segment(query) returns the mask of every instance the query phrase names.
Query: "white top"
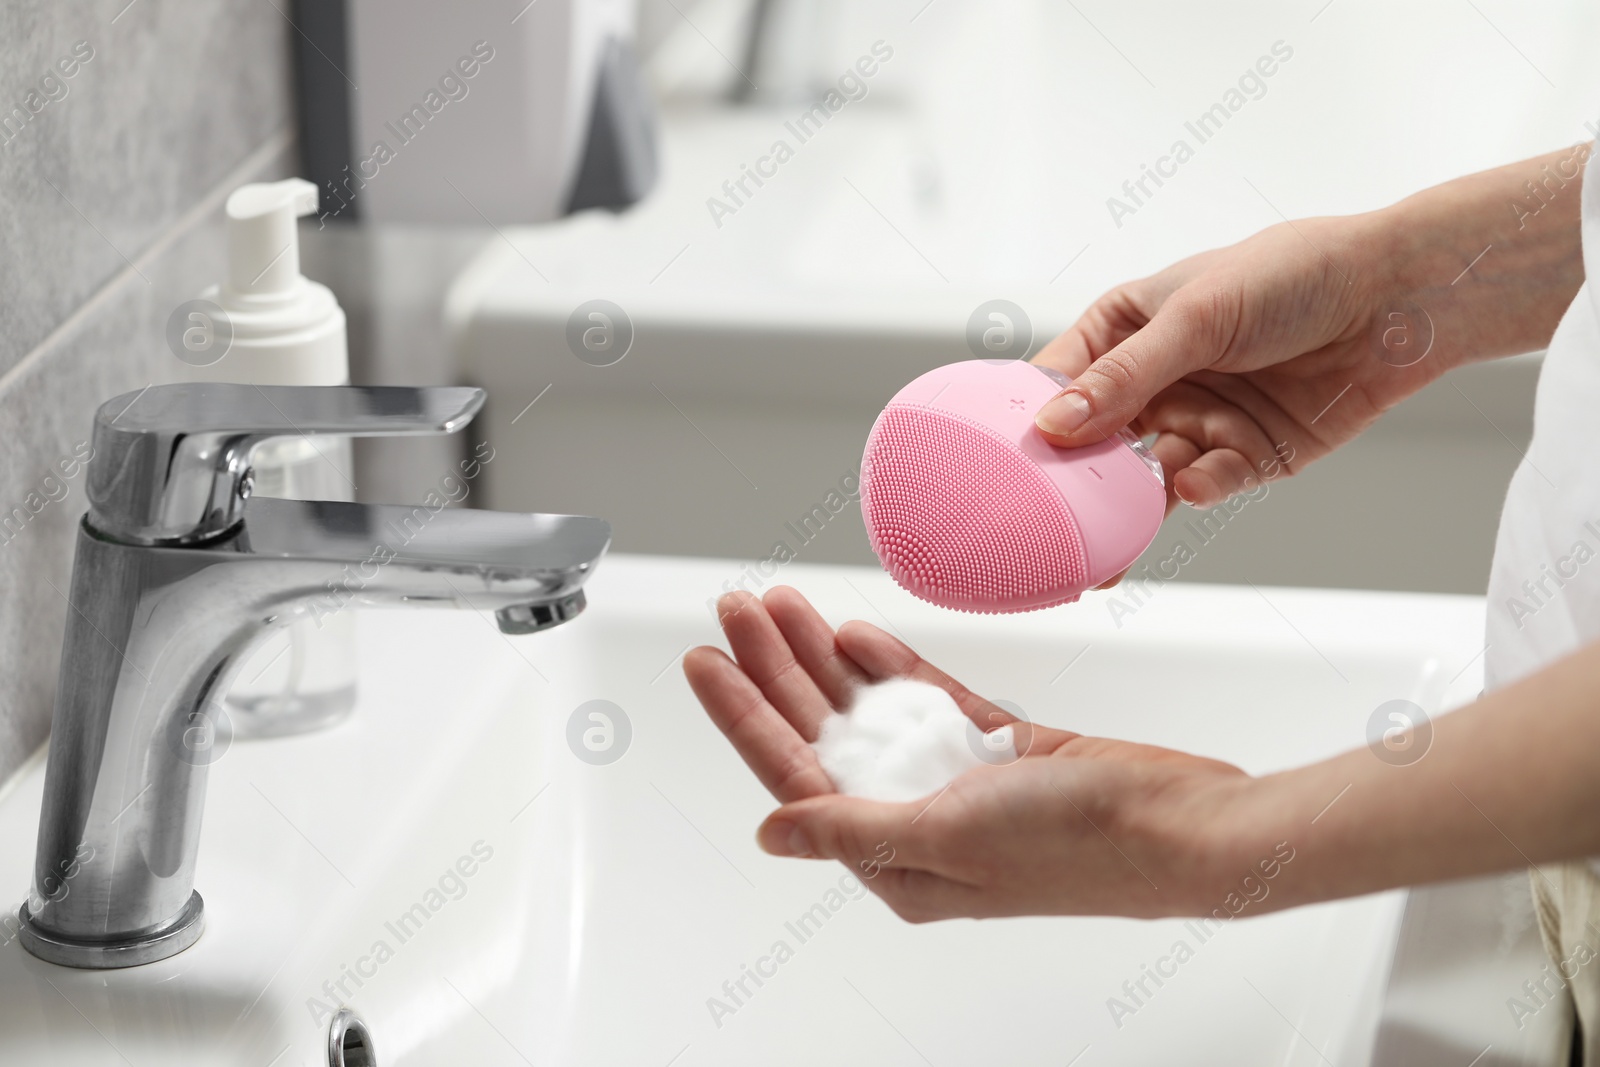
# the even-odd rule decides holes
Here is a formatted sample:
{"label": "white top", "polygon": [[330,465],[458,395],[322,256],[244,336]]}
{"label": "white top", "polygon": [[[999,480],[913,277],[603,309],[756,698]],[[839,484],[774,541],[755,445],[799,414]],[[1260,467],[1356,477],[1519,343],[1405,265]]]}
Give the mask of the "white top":
{"label": "white top", "polygon": [[1489,583],[1485,658],[1486,688],[1493,689],[1511,682],[1600,637],[1600,292],[1594,285],[1600,277],[1600,182],[1593,166],[1587,167],[1582,189],[1582,236],[1586,281],[1564,315],[1550,343],[1537,387],[1533,438],[1510,483],[1503,509]]}
{"label": "white top", "polygon": [[[1600,181],[1593,166],[1587,166],[1582,189],[1582,240],[1586,279],[1552,337],[1537,386],[1533,439],[1509,486],[1501,518],[1487,593],[1485,681],[1488,690],[1510,683],[1600,637],[1600,292],[1594,285],[1600,277]],[[1600,873],[1600,857],[1590,861]]]}

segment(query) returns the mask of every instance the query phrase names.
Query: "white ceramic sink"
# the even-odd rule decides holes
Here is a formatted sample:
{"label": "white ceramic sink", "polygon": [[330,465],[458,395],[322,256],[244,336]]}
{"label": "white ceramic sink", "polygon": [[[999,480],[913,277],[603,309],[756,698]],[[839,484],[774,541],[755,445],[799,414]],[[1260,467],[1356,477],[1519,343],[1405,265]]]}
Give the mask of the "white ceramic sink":
{"label": "white ceramic sink", "polygon": [[[730,562],[615,556],[604,561],[589,587],[590,610],[576,622],[537,637],[510,639],[470,612],[371,612],[362,619],[361,701],[352,721],[320,736],[233,744],[213,766],[196,883],[207,904],[207,932],[193,948],[165,962],[123,971],[73,971],[35,961],[10,937],[0,952],[0,1064],[309,1065],[326,1064],[327,1008],[348,1004],[367,1020],[383,1065],[1038,1064],[1365,1064],[1404,896],[1394,893],[1227,923],[1203,943],[1180,921],[1052,919],[905,925],[874,898],[829,898],[844,868],[765,857],[751,835],[772,804],[691,698],[677,662],[688,645],[717,639],[709,600],[746,571]],[[1395,697],[1440,710],[1477,692],[1482,602],[1471,598],[1190,586],[1163,586],[1118,629],[1103,594],[1035,616],[981,619],[944,613],[914,601],[873,570],[791,565],[778,577],[808,593],[831,620],[859,617],[890,627],[987,696],[1016,702],[1036,721],[1190,749],[1263,772],[1361,745],[1371,710]],[[37,760],[0,799],[0,890],[14,906],[26,892],[43,772]],[[589,700],[614,701],[632,725],[625,754],[606,766],[581,761],[567,742],[571,713]],[[1195,952],[1119,1028],[1106,1004],[1182,938]],[[730,1015],[715,1019],[707,1003],[783,940],[794,953]],[[828,902],[840,905],[803,940],[787,925]]]}

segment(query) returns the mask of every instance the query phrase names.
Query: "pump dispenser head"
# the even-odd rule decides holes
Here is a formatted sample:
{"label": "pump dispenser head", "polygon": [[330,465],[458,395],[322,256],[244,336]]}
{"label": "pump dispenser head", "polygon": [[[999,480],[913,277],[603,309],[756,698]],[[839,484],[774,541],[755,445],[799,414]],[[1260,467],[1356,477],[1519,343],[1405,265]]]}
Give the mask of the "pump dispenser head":
{"label": "pump dispenser head", "polygon": [[863,457],[861,503],[871,545],[886,569],[905,590],[940,606],[976,613],[1022,612],[1075,601],[1083,591],[1107,581],[1129,566],[1152,541],[1163,519],[1166,498],[1160,464],[1134,435],[1124,432],[1097,444],[1072,449],[1052,447],[1035,429],[1034,414],[1070,381],[1056,372],[1019,360],[976,360],[946,365],[919,377],[896,394],[872,428]]}
{"label": "pump dispenser head", "polygon": [[304,179],[292,178],[276,182],[248,184],[237,189],[226,199],[229,251],[228,293],[240,297],[273,297],[293,292],[301,282],[296,218],[314,213],[318,203],[317,187]]}
{"label": "pump dispenser head", "polygon": [[315,212],[318,202],[318,188],[307,180],[292,178],[276,182],[247,184],[233,191],[226,201],[228,268],[226,280],[200,294],[220,307],[231,330],[231,344],[221,359],[194,372],[196,378],[275,385],[337,385],[349,381],[345,316],[329,288],[301,275],[297,218]]}

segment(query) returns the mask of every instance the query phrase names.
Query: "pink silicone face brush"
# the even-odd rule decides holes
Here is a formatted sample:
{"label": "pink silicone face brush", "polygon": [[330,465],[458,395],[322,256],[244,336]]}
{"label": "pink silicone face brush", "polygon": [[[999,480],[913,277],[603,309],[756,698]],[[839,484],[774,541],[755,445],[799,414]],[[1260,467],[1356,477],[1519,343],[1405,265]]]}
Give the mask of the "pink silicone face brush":
{"label": "pink silicone face brush", "polygon": [[1152,541],[1165,514],[1165,492],[1159,464],[1132,433],[1123,432],[1099,444],[1069,450],[1049,445],[1034,428],[1034,413],[1069,382],[1059,373],[1022,361],[973,360],[946,365],[922,375],[898,392],[877,420],[867,440],[862,469],[862,509],[872,549],[896,582],[916,596],[947,608],[978,613],[1024,612],[1068,602],[1127,568]]}

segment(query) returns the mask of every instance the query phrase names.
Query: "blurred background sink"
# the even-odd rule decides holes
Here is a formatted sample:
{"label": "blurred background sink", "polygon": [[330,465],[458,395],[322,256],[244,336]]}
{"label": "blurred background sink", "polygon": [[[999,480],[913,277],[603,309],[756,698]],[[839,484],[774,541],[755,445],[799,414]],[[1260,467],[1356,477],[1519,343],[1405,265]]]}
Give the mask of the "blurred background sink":
{"label": "blurred background sink", "polygon": [[[644,7],[643,45],[663,97],[663,179],[646,202],[621,217],[593,212],[550,226],[498,230],[452,286],[446,308],[448,343],[464,374],[492,390],[484,437],[556,461],[497,466],[487,480],[489,504],[610,515],[622,550],[761,558],[858,463],[862,439],[884,400],[922,369],[969,356],[968,320],[983,303],[1002,298],[1023,309],[1036,350],[1109,286],[1288,218],[1372,209],[1446,178],[1592,137],[1600,77],[1578,43],[1600,30],[1600,9],[1579,5],[1337,3],[1114,6],[1105,4],[769,3],[769,32],[786,32],[787,48],[752,51],[741,4]],[[1475,593],[1484,583],[1502,491],[1529,433],[1537,355],[1458,371],[1385,417],[1370,434],[1253,505],[1183,571],[1183,578]],[[625,358],[605,367],[579,360],[568,337],[569,318],[591,300],[610,301],[632,328]],[[859,519],[851,509],[802,549],[809,561],[870,562]],[[1195,153],[1146,198],[1125,190],[1182,139]],[[1201,143],[1194,123],[1248,75],[1238,109]],[[1178,514],[1151,551],[1160,558],[1185,534]],[[824,120],[805,115],[832,88],[845,102]]]}

